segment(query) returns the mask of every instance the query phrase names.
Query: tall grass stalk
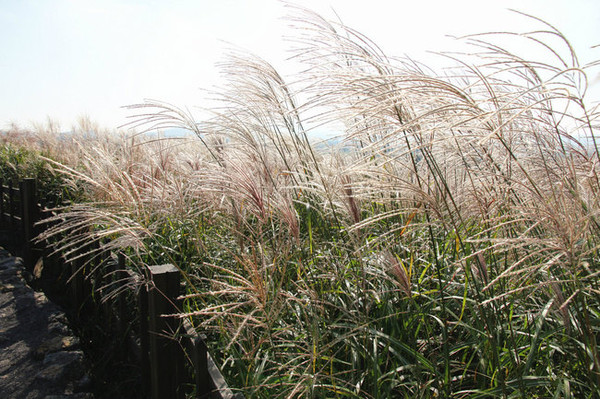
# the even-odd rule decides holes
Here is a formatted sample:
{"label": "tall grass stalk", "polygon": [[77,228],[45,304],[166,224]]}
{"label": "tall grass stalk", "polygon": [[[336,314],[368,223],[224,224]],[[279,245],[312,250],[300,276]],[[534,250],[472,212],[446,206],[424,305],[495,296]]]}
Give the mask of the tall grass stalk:
{"label": "tall grass stalk", "polygon": [[[292,7],[292,24],[297,30],[295,59],[305,66],[303,74],[288,81],[263,59],[235,51],[220,67],[230,82],[219,95],[221,106],[212,110],[214,117],[197,123],[188,111],[155,101],[134,106],[133,125],[140,129],[183,127],[195,135],[196,141],[145,140],[142,134],[122,141],[100,140],[74,145],[79,161],[57,160],[54,166],[86,192],[87,203],[74,205],[57,217],[64,221],[46,234],[65,237],[57,246],[68,253],[92,235],[102,250],[121,250],[140,267],[156,262],[172,262],[186,274],[187,290],[181,314],[205,332],[229,382],[250,397],[411,397],[596,397],[600,389],[600,359],[596,342],[600,324],[598,277],[599,191],[597,133],[598,112],[586,104],[587,69],[580,65],[570,43],[553,26],[532,17],[542,29],[520,34],[473,35],[462,39],[473,47],[470,54],[444,54],[455,65],[440,74],[410,59],[389,58],[373,42],[349,27],[328,21],[309,11]],[[506,36],[546,50],[551,61],[526,59],[499,45]],[[311,126],[344,126],[338,140],[320,144],[310,136]]]}

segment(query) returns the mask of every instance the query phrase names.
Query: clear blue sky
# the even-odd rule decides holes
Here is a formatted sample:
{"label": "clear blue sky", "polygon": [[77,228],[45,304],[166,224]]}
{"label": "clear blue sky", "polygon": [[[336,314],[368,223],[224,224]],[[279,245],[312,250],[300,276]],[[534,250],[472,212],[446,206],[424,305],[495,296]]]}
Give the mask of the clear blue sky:
{"label": "clear blue sky", "polygon": [[[67,131],[79,115],[87,115],[104,127],[113,128],[125,122],[127,113],[121,106],[142,102],[146,98],[162,100],[186,107],[202,106],[203,96],[199,88],[209,88],[218,82],[218,74],[214,66],[222,57],[228,42],[258,54],[286,71],[287,45],[282,36],[292,33],[283,17],[289,12],[278,0],[183,0],[177,1],[133,0],[0,0],[0,129],[13,122],[25,127],[53,118]],[[600,2],[596,0],[478,0],[430,1],[376,0],[297,0],[299,4],[336,19],[333,8],[345,23],[370,37],[390,55],[408,55],[420,60],[424,50],[447,50],[449,45],[445,35],[458,35],[495,30],[524,30],[534,26],[530,21],[506,10],[513,8],[538,16],[557,26],[571,41],[580,54],[584,63],[600,58],[600,48],[589,50],[591,46],[600,44]]]}

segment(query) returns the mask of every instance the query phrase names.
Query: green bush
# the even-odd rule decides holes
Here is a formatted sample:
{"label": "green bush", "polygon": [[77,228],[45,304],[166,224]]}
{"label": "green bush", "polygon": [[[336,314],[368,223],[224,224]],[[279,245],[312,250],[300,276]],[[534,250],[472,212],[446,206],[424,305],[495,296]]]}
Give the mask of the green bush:
{"label": "green bush", "polygon": [[36,184],[38,199],[44,206],[50,208],[56,207],[68,202],[77,201],[81,196],[81,190],[69,184],[67,180],[62,174],[57,172],[51,164],[43,157],[37,151],[14,145],[9,144],[0,145],[0,181],[5,185],[11,183],[16,187],[19,181],[26,178],[35,178]]}

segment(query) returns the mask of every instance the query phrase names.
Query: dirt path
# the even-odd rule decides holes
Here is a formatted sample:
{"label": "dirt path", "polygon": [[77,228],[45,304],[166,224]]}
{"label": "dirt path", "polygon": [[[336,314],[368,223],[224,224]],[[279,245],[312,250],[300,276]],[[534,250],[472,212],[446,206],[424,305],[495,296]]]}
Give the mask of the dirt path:
{"label": "dirt path", "polygon": [[0,398],[28,399],[93,398],[92,394],[85,392],[90,386],[91,382],[86,370],[86,364],[83,353],[80,349],[78,340],[67,327],[67,320],[63,312],[41,292],[35,292],[26,284],[22,274],[23,269],[21,259],[12,256],[0,247]]}

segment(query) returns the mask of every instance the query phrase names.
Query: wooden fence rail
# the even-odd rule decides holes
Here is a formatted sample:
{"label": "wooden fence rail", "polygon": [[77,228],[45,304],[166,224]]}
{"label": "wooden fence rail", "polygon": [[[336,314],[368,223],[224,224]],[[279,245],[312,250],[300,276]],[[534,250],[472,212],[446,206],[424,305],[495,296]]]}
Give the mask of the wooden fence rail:
{"label": "wooden fence rail", "polygon": [[[92,245],[82,250],[82,256],[78,257],[68,265],[70,275],[69,286],[72,305],[76,310],[91,305],[101,307],[116,324],[118,335],[130,330],[129,325],[135,312],[139,318],[139,328],[136,336],[130,336],[131,347],[141,367],[141,377],[143,394],[154,399],[185,398],[186,387],[193,387],[196,398],[216,398],[220,399],[243,398],[241,394],[232,392],[207,349],[204,336],[196,332],[189,320],[169,316],[180,312],[181,276],[179,269],[170,264],[147,267],[148,276],[144,279],[125,267],[124,257],[120,254],[112,254],[100,259]],[[34,246],[34,239],[37,234],[36,225],[43,211],[36,199],[36,185],[34,179],[25,179],[15,188],[12,184],[0,185],[0,229],[8,229],[22,244],[22,255],[26,267],[32,271],[37,256],[45,249]],[[129,283],[133,278],[147,283],[138,285],[136,304],[129,303],[125,297],[132,294]],[[111,285],[117,294],[104,297],[103,289]]]}

